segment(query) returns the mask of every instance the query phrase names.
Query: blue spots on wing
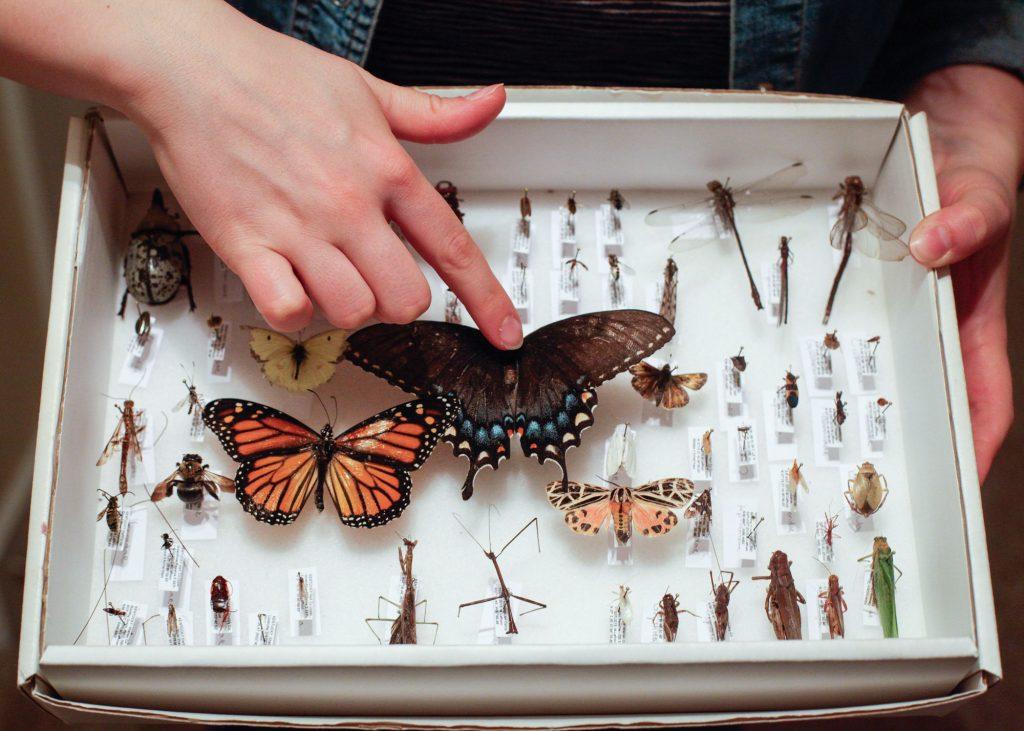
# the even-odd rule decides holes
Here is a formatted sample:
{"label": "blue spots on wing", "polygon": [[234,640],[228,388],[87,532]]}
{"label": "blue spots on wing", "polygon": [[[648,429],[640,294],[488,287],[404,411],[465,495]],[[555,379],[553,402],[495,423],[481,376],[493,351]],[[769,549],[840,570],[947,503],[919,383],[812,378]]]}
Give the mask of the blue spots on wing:
{"label": "blue spots on wing", "polygon": [[555,423],[549,421],[543,425],[543,437],[550,442],[557,443],[559,437],[559,433]]}
{"label": "blue spots on wing", "polygon": [[556,421],[557,425],[560,430],[565,431],[569,429],[570,425],[570,418],[568,413],[564,411],[560,411],[556,416]]}
{"label": "blue spots on wing", "polygon": [[533,419],[526,424],[524,435],[527,438],[531,440],[536,440],[541,438],[541,424]]}
{"label": "blue spots on wing", "polygon": [[580,402],[578,396],[574,392],[570,392],[565,395],[564,400],[564,406],[567,411],[573,411]]}
{"label": "blue spots on wing", "polygon": [[504,438],[506,433],[501,424],[496,423],[491,426],[490,431],[490,436],[492,440],[500,440]]}

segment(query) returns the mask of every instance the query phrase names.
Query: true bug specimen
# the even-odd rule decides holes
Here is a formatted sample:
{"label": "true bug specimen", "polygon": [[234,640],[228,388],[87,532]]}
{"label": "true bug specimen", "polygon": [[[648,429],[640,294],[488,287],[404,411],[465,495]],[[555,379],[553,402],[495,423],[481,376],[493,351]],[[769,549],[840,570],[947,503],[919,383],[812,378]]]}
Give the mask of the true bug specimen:
{"label": "true bug specimen", "polygon": [[871,598],[873,605],[877,608],[884,638],[898,638],[898,625],[895,598],[895,583],[903,574],[894,564],[894,553],[887,542],[886,536],[874,537],[872,553],[859,560],[871,559]]}
{"label": "true bug specimen", "polygon": [[136,411],[134,401],[126,398],[122,406],[114,406],[118,409],[120,416],[114,431],[97,462],[97,466],[101,466],[107,462],[115,450],[120,449],[121,453],[121,460],[119,476],[119,494],[123,496],[128,493],[128,475],[129,467],[142,462],[142,452],[139,436],[146,427],[138,425],[142,415],[142,410]]}
{"label": "true bug specimen", "polygon": [[[873,204],[862,180],[857,176],[847,176],[832,200],[842,200],[836,222],[830,232],[829,242],[832,247],[842,251],[842,256],[831,288],[822,323],[828,323],[840,282],[855,244],[858,252],[872,258],[884,261],[900,261],[909,254],[909,248],[900,238],[906,229],[906,224],[895,217],[878,209]],[[870,237],[860,236],[855,242],[854,233],[865,229],[871,233]]]}
{"label": "true bug specimen", "polygon": [[842,438],[842,427],[847,418],[846,407],[847,403],[842,400],[842,391],[837,391],[836,393],[834,402],[835,406],[835,419],[840,438],[840,441]]}
{"label": "true bug specimen", "polygon": [[173,546],[173,540],[168,532],[161,535],[162,542],[161,546],[162,550],[171,550]]}
{"label": "true bug specimen", "polygon": [[107,527],[112,535],[118,535],[121,527],[121,513],[118,504],[119,495],[112,495],[101,489],[97,489],[107,501],[106,505],[99,513],[96,520],[98,521],[105,518]]}
{"label": "true bug specimen", "polygon": [[185,386],[187,390],[187,394],[176,404],[173,410],[177,413],[187,406],[187,414],[191,416],[195,410],[201,412],[204,405],[204,401],[202,396],[198,391],[193,379],[185,378],[182,382]]}
{"label": "true bug specimen", "polygon": [[675,642],[678,634],[681,613],[687,613],[697,617],[694,613],[680,607],[678,594],[673,595],[667,591],[658,603],[659,608],[653,617],[655,624],[660,620],[666,642]]}
{"label": "true bug specimen", "polygon": [[219,492],[234,492],[235,487],[232,479],[211,471],[200,455],[192,453],[185,454],[172,473],[165,479],[156,485],[151,496],[153,502],[159,501],[174,494],[175,489],[180,500],[186,504],[192,506],[201,503],[206,494],[219,501]]}
{"label": "true bug specimen", "polygon": [[855,476],[848,480],[848,489],[843,493],[851,510],[864,517],[870,517],[882,507],[889,493],[887,482],[884,476],[879,474],[871,462],[864,462],[859,468]]}
{"label": "true bug specimen", "polygon": [[[403,538],[404,554],[400,546],[398,550],[399,565],[402,577],[402,596],[400,602],[396,603],[383,596],[378,596],[378,616],[364,620],[379,642],[383,641],[373,628],[373,622],[390,622],[389,644],[417,644],[417,625],[428,625],[433,627],[435,642],[439,626],[438,622],[426,622],[426,599],[416,602],[416,587],[413,574],[413,551],[418,542]],[[398,616],[394,619],[386,619],[381,616],[381,601],[394,606],[398,611]],[[423,607],[423,618],[418,620],[416,614],[419,607]]]}
{"label": "true bug specimen", "polygon": [[799,388],[797,382],[800,377],[795,375],[788,369],[784,378],[784,383],[780,390],[784,392],[787,405],[790,409],[794,409],[798,406],[799,400]]}
{"label": "true bug specimen", "polygon": [[725,641],[729,624],[729,604],[732,592],[736,589],[740,582],[734,579],[734,572],[730,571],[720,572],[720,581],[716,584],[713,573],[709,570],[709,574],[714,602],[714,611],[715,617],[714,624],[717,641]]}
{"label": "true bug specimen", "polygon": [[[748,262],[736,220],[736,208],[748,209],[747,218],[769,220],[791,211],[777,204],[788,202],[809,206],[812,197],[777,192],[768,188],[787,187],[801,177],[806,171],[802,163],[793,163],[749,185],[731,186],[728,179],[723,183],[718,180],[708,181],[706,190],[685,196],[683,202],[651,211],[645,221],[654,226],[676,225],[681,217],[691,218],[694,213],[703,214],[669,244],[672,251],[689,251],[714,242],[720,242],[725,235],[736,242],[748,280],[752,299],[757,310],[763,310],[763,305]],[[709,224],[713,226],[717,234],[713,237],[694,237],[694,231]],[[771,204],[749,209],[747,204]]]}
{"label": "true bug specimen", "polygon": [[788,488],[794,505],[797,500],[797,491],[798,487],[802,487],[805,492],[809,492],[809,488],[805,478],[802,472],[803,465],[798,463],[795,458],[788,472]]}
{"label": "true bug specimen", "polygon": [[210,604],[216,626],[220,629],[224,629],[228,624],[232,610],[231,605],[231,597],[232,593],[230,582],[222,576],[218,575],[212,580],[210,590]]}
{"label": "true bug specimen", "polygon": [[735,356],[731,356],[730,360],[734,369],[740,373],[744,372],[747,366],[747,362],[745,357],[743,354],[744,347],[741,347]]}
{"label": "true bug specimen", "polygon": [[460,203],[462,199],[458,197],[458,188],[450,181],[446,180],[442,180],[435,185],[435,189],[450,207],[458,218],[460,222],[464,220],[464,214],[460,209]]}
{"label": "true bug specimen", "polygon": [[123,262],[126,287],[118,311],[119,316],[123,318],[129,292],[140,304],[159,305],[172,301],[182,286],[186,287],[191,312],[196,309],[191,280],[191,264],[189,252],[183,238],[199,234],[194,230],[183,230],[176,217],[167,210],[160,189],[155,189],[149,210],[131,236],[131,240]]}
{"label": "true bug specimen", "polygon": [[769,580],[765,604],[765,612],[772,625],[777,639],[784,640],[801,639],[802,633],[800,612],[798,604],[806,604],[805,599],[796,588],[791,571],[791,562],[783,551],[775,550],[770,558],[768,567],[769,575],[752,577],[753,580]]}
{"label": "true bug specimen", "polygon": [[837,331],[835,330],[829,333],[827,331],[823,339],[823,343],[824,347],[830,350],[837,350],[840,346],[840,342],[837,335]]}
{"label": "true bug specimen", "polygon": [[789,265],[793,258],[789,247],[790,237],[782,236],[779,244],[780,258],[779,262],[780,272],[780,300],[778,316],[778,325],[788,324],[789,282]]}
{"label": "true bug specimen", "polygon": [[844,615],[848,608],[844,597],[844,593],[836,574],[829,574],[827,589],[819,594],[819,598],[824,600],[823,607],[828,624],[831,639],[845,636]]}
{"label": "true bug specimen", "polygon": [[701,447],[704,454],[711,457],[712,451],[712,442],[711,437],[714,429],[709,429],[704,432],[701,441]]}
{"label": "true bug specimen", "polygon": [[829,549],[834,549],[834,540],[839,537],[835,533],[838,523],[838,514],[830,516],[827,511],[824,516],[824,540]]}
{"label": "true bug specimen", "polygon": [[671,256],[667,259],[663,274],[663,280],[661,290],[661,297],[659,309],[659,314],[671,323],[675,322],[677,307],[678,267],[674,260]]}
{"label": "true bug specimen", "polygon": [[487,559],[492,563],[499,586],[499,593],[495,596],[485,598],[459,604],[458,613],[460,614],[462,609],[474,605],[499,601],[504,605],[504,613],[507,619],[506,634],[518,634],[518,628],[516,624],[511,600],[514,598],[522,602],[533,605],[533,609],[523,613],[526,614],[546,608],[546,604],[521,596],[512,593],[505,582],[498,560],[505,550],[532,525],[537,532],[537,546],[540,553],[539,529],[537,517],[531,519],[495,553],[491,547],[490,540],[486,550],[482,545],[465,526],[459,518],[453,514],[456,520],[466,533],[481,549]]}
{"label": "true bug specimen", "polygon": [[121,609],[115,608],[112,603],[108,602],[108,605],[101,610],[104,612],[115,617],[124,625],[125,621],[124,617],[126,616],[127,612]]}

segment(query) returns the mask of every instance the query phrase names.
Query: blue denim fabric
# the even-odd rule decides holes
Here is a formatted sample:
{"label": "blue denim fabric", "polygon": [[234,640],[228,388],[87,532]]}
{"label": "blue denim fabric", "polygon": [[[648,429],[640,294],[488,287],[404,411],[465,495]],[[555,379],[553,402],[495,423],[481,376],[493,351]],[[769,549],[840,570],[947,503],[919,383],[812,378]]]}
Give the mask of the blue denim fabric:
{"label": "blue denim fabric", "polygon": [[[731,86],[743,90],[766,82],[781,90],[896,96],[922,75],[947,65],[965,63],[992,64],[1024,77],[1024,3],[1020,0],[733,0]],[[231,4],[261,23],[362,65],[365,61],[382,0],[229,0]],[[479,11],[488,12],[485,2]]]}

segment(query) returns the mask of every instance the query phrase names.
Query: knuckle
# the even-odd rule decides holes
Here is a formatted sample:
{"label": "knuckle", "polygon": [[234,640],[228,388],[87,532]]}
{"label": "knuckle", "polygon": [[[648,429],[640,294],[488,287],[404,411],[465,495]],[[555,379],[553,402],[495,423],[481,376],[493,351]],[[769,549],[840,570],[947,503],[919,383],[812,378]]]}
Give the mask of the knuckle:
{"label": "knuckle", "polygon": [[480,252],[469,233],[463,227],[459,227],[449,235],[440,248],[437,259],[438,268],[442,271],[450,273],[463,273],[475,267],[480,256]]}
{"label": "knuckle", "polygon": [[421,286],[417,286],[411,291],[403,296],[397,297],[387,303],[380,303],[380,315],[386,322],[397,324],[407,324],[414,321],[428,309],[431,301],[429,289],[424,281]]}
{"label": "knuckle", "polygon": [[293,297],[281,297],[267,303],[261,308],[261,313],[270,325],[277,329],[289,331],[299,329],[307,324],[312,315],[312,306],[308,299]]}
{"label": "knuckle", "polygon": [[375,312],[376,303],[372,295],[368,290],[351,296],[351,300],[337,308],[330,318],[332,324],[338,327],[351,330],[357,328],[369,320]]}
{"label": "knuckle", "polygon": [[406,189],[412,186],[416,181],[420,173],[414,162],[403,150],[385,152],[380,158],[380,169],[383,181],[388,188]]}

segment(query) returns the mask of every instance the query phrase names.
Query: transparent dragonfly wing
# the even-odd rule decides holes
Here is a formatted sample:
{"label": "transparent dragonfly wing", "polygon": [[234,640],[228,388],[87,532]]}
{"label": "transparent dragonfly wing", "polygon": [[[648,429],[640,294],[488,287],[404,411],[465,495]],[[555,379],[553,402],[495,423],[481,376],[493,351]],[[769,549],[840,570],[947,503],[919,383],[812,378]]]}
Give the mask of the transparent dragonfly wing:
{"label": "transparent dragonfly wing", "polygon": [[901,239],[907,228],[906,224],[898,218],[879,209],[866,199],[862,203],[862,212],[865,216],[865,232],[855,238],[855,248],[864,255],[885,261],[899,261],[909,256],[909,246]]}
{"label": "transparent dragonfly wing", "polygon": [[649,212],[645,219],[645,224],[653,226],[674,226],[696,215],[714,216],[714,198],[705,190],[683,193],[678,203],[668,206],[655,209]]}
{"label": "transparent dragonfly wing", "polygon": [[762,191],[743,198],[742,203],[737,198],[736,213],[737,219],[755,223],[760,222],[768,222],[782,218],[799,214],[808,209],[813,204],[813,196],[781,191]]}
{"label": "transparent dragonfly wing", "polygon": [[802,162],[797,162],[786,166],[764,177],[742,186],[732,187],[735,200],[739,204],[741,199],[759,192],[764,192],[768,189],[783,190],[790,188],[806,174],[806,168]]}
{"label": "transparent dragonfly wing", "polygon": [[[844,241],[846,232],[845,223],[845,217],[842,212],[842,208],[840,208],[839,214],[829,234],[829,240],[831,247],[841,251],[844,247]],[[866,213],[862,210],[858,209],[854,216],[852,231],[855,233],[865,228],[868,222]]]}
{"label": "transparent dragonfly wing", "polygon": [[692,251],[714,243],[719,242],[730,237],[731,233],[717,215],[711,212],[708,214],[691,220],[669,243],[669,251],[678,253]]}

